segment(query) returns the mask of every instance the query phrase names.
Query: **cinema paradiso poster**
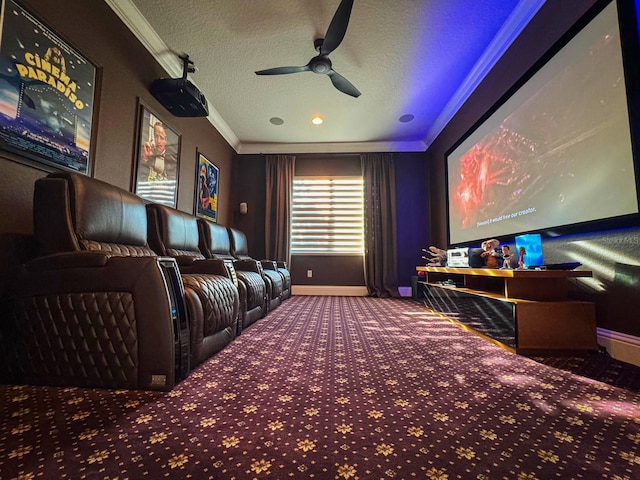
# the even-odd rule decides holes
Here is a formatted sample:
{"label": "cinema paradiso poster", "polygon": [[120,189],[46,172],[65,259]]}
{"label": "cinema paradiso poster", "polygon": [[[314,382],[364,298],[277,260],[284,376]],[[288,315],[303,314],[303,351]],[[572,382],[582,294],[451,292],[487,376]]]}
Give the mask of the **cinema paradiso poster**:
{"label": "cinema paradiso poster", "polygon": [[3,0],[0,21],[0,148],[27,159],[54,169],[65,169],[87,174],[91,173],[91,145],[96,75],[96,67],[33,15],[12,0]]}

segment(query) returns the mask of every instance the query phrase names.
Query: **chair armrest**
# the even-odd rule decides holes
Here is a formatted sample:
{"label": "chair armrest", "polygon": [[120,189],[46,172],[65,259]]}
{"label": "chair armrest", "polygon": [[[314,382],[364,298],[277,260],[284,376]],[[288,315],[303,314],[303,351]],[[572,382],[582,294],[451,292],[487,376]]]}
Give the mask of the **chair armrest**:
{"label": "chair armrest", "polygon": [[233,263],[236,270],[246,271],[258,273],[262,275],[262,267],[260,263],[256,260],[250,260],[244,259],[242,260],[235,260]]}
{"label": "chair armrest", "polygon": [[203,260],[200,258],[188,255],[179,255],[181,256],[176,256],[170,257],[175,259],[179,267],[191,267],[196,261]]}
{"label": "chair armrest", "polygon": [[208,274],[224,276],[230,278],[229,273],[224,260],[216,259],[198,259],[191,257],[183,256],[185,257],[175,257],[182,273]]}
{"label": "chair armrest", "polygon": [[262,265],[265,270],[276,270],[277,272],[277,265],[275,261],[269,260],[261,260],[261,263]]}
{"label": "chair armrest", "polygon": [[48,255],[34,259],[24,265],[24,269],[29,272],[37,272],[51,270],[55,270],[88,267],[104,267],[107,263],[110,257],[104,253],[98,252],[90,252],[61,253]]}
{"label": "chair armrest", "polygon": [[196,259],[188,265],[184,265],[180,264],[180,270],[186,274],[195,274],[216,275],[228,278],[238,287],[238,282],[234,266],[232,260],[214,259]]}

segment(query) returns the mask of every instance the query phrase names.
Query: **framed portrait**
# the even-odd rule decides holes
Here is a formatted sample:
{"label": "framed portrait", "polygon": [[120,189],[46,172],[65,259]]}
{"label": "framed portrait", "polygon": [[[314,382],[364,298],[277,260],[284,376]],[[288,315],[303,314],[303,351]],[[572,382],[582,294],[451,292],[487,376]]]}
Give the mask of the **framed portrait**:
{"label": "framed portrait", "polygon": [[139,196],[152,202],[169,206],[175,208],[177,204],[181,136],[174,130],[159,116],[140,101],[138,110],[136,155],[133,191]]}
{"label": "framed portrait", "polygon": [[217,223],[219,170],[217,166],[202,153],[197,150],[196,173],[196,184],[195,212],[196,216]]}
{"label": "framed portrait", "polygon": [[96,91],[97,69],[91,62],[29,12],[13,0],[2,0],[0,16],[0,149],[5,150],[46,170],[66,169],[90,175],[92,170],[92,146]]}

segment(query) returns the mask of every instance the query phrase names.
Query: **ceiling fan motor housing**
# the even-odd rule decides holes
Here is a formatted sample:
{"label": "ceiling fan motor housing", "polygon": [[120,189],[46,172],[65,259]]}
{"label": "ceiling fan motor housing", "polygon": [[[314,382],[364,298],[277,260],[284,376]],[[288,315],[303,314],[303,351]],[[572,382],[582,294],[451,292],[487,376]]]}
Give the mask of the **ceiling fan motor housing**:
{"label": "ceiling fan motor housing", "polygon": [[309,66],[314,73],[321,74],[328,74],[332,69],[332,64],[329,58],[325,56],[320,55],[320,56],[315,57],[310,61]]}

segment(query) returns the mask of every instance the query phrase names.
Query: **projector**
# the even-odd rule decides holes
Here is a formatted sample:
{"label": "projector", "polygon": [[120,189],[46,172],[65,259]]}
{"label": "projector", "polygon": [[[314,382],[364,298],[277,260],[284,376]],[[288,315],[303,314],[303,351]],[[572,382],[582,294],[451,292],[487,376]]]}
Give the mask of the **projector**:
{"label": "projector", "polygon": [[158,79],[152,82],[149,88],[150,92],[169,112],[178,117],[205,117],[209,115],[207,101],[203,93],[194,85],[189,80],[182,78]]}

